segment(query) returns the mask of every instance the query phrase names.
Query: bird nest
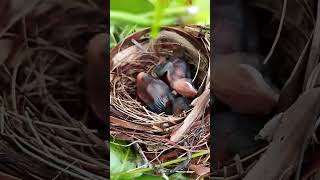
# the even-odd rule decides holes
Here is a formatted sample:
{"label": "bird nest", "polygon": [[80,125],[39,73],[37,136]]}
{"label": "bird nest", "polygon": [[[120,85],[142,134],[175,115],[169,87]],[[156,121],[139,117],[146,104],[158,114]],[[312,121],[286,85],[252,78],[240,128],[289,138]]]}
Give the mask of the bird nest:
{"label": "bird nest", "polygon": [[[110,91],[111,105],[110,109],[111,113],[111,135],[119,139],[124,139],[138,142],[144,146],[143,150],[150,160],[160,159],[162,162],[167,159],[176,158],[184,154],[188,150],[197,151],[204,150],[208,150],[208,146],[207,142],[210,132],[208,104],[209,98],[209,79],[208,81],[210,59],[209,54],[210,50],[209,33],[204,27],[190,26],[184,27],[163,27],[160,32],[158,38],[154,40],[149,37],[149,29],[142,30],[128,37],[111,50],[110,61],[111,66],[110,73]],[[193,108],[179,115],[167,115],[163,113],[159,114],[153,112],[147,109],[143,103],[136,96],[136,77],[139,72],[145,72],[153,75],[152,71],[156,64],[169,57],[181,56],[184,55],[185,59],[190,66],[193,76],[193,82],[198,90],[198,94],[196,98],[193,102]],[[175,132],[182,128],[182,125],[187,118],[194,122],[182,132],[183,137],[179,137],[176,143],[171,141]],[[202,103],[206,102],[205,106],[197,107]],[[206,94],[206,98],[202,98],[203,93]],[[189,131],[191,127],[193,131]]]}

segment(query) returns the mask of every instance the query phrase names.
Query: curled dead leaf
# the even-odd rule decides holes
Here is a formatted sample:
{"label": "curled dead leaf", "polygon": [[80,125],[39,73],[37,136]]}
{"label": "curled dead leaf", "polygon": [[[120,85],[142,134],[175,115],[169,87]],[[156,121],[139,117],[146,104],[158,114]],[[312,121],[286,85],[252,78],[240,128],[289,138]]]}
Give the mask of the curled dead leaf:
{"label": "curled dead leaf", "polygon": [[209,175],[210,171],[210,168],[208,167],[203,166],[205,165],[196,165],[192,164],[188,167],[192,170],[196,172],[195,173],[201,177]]}
{"label": "curled dead leaf", "polygon": [[303,93],[297,100],[283,115],[282,122],[275,132],[273,134],[273,139],[267,150],[254,167],[249,172],[244,179],[249,180],[263,179],[268,180],[277,180],[281,178],[286,179],[294,173],[297,167],[300,154],[303,151],[306,144],[312,135],[317,118],[320,113],[320,88],[313,88]]}
{"label": "curled dead leaf", "polygon": [[110,117],[110,123],[112,123],[117,126],[134,130],[147,131],[151,131],[154,129],[150,128],[149,128],[145,126],[140,125],[127,121],[125,121],[121,119],[111,116]]}
{"label": "curled dead leaf", "polygon": [[273,137],[273,135],[276,131],[279,126],[280,125],[283,114],[284,113],[279,113],[269,121],[259,133],[256,137],[256,139],[265,139],[269,141],[267,142],[271,142]]}

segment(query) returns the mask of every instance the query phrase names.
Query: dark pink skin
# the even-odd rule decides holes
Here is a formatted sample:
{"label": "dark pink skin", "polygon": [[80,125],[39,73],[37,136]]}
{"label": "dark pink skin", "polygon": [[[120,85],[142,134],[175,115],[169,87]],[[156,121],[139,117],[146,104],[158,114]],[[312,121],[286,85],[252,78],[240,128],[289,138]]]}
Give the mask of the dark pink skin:
{"label": "dark pink skin", "polygon": [[198,91],[193,87],[191,83],[191,79],[190,79],[182,78],[184,79],[180,79],[172,82],[171,87],[177,91],[177,93],[185,97],[190,98],[194,98],[198,93]]}
{"label": "dark pink skin", "polygon": [[189,69],[187,63],[183,60],[179,58],[175,58],[174,60],[169,60],[171,61],[164,62],[156,66],[154,70],[155,74],[159,77],[164,77],[164,79],[168,84],[172,84],[173,82],[183,78],[191,78],[191,73],[190,75]]}
{"label": "dark pink skin", "polygon": [[162,81],[163,80],[157,79],[155,78],[150,75],[143,72],[142,72],[137,75],[137,83],[136,81],[137,89],[137,94],[140,99],[147,105],[150,110],[156,113],[166,112],[167,114],[171,114],[172,108],[173,95],[172,94],[167,84]]}
{"label": "dark pink skin", "polygon": [[176,59],[157,65],[154,70],[155,74],[159,77],[163,77],[166,82],[179,94],[186,97],[194,97],[197,95],[197,91],[193,86],[191,83],[191,75],[187,62],[182,59],[178,58],[174,58]]}

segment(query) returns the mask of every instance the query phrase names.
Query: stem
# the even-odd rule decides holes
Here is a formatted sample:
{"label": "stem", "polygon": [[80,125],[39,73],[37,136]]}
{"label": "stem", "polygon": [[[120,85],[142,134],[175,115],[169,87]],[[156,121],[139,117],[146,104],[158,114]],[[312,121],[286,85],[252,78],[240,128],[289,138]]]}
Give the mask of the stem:
{"label": "stem", "polygon": [[157,0],[155,8],[155,14],[154,12],[153,22],[150,35],[151,35],[152,38],[156,38],[160,29],[160,25],[161,21],[163,18],[164,11],[166,7],[165,8],[165,4],[163,0]]}

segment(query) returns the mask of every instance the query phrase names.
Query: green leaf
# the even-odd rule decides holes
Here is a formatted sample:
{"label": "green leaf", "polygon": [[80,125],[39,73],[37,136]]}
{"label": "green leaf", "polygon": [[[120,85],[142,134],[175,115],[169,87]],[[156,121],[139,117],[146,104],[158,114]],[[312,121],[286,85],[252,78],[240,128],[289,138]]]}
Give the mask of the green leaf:
{"label": "green leaf", "polygon": [[[127,180],[132,179],[136,177],[138,177],[142,175],[142,173],[125,173],[121,175],[119,175],[119,173],[126,172],[130,170],[134,169],[138,167],[138,163],[141,162],[141,157],[140,159],[135,153],[130,146],[128,147],[123,146],[115,144],[111,142],[110,145],[110,171],[111,179],[114,180]],[[125,145],[125,143],[120,141],[116,142],[119,144]]]}
{"label": "green leaf", "polygon": [[157,0],[156,4],[155,9],[153,20],[153,22],[150,34],[152,38],[156,38],[158,35],[160,29],[161,23],[162,18],[163,20],[164,10],[168,7],[169,3],[167,0]]}
{"label": "green leaf", "polygon": [[155,5],[157,0],[149,0],[149,2],[153,4],[154,5]]}
{"label": "green leaf", "polygon": [[172,175],[168,178],[171,180],[189,180],[192,179],[186,176],[182,173],[176,173]]}
{"label": "green leaf", "polygon": [[136,14],[143,13],[150,11],[152,11],[154,8],[152,3],[148,0],[111,0],[110,3],[110,10],[122,11],[123,12],[132,13]]}

